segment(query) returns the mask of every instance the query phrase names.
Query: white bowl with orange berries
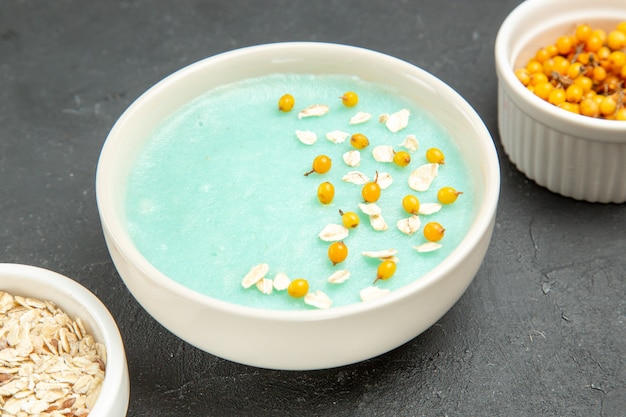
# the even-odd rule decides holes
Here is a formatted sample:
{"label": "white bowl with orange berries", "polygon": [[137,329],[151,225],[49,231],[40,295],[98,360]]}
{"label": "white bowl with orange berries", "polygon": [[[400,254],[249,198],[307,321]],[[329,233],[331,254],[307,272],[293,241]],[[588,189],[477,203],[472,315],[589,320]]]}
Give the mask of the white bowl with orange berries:
{"label": "white bowl with orange berries", "polygon": [[498,119],[500,136],[505,151],[513,163],[532,180],[554,192],[579,200],[604,203],[621,203],[626,201],[626,100],[623,93],[626,80],[626,5],[622,0],[602,0],[595,2],[583,0],[527,0],[513,10],[500,27],[495,44],[495,56],[498,81]]}

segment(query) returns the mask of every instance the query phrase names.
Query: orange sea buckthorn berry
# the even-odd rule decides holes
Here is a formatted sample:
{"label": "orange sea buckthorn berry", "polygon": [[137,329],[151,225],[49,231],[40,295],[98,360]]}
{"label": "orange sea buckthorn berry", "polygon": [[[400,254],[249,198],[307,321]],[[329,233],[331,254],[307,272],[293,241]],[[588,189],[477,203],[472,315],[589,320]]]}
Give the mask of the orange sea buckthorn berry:
{"label": "orange sea buckthorn berry", "polygon": [[411,161],[411,157],[408,151],[399,151],[398,152],[394,152],[393,161],[395,164],[401,167],[405,167],[409,165]]}
{"label": "orange sea buckthorn berry", "polygon": [[331,169],[332,163],[332,159],[325,155],[319,155],[314,158],[311,170],[303,175],[308,176],[313,173],[323,174],[327,172]]}
{"label": "orange sea buckthorn berry", "polygon": [[444,237],[445,229],[440,223],[436,222],[429,222],[424,226],[423,233],[424,237],[429,241],[436,242],[440,240]]}
{"label": "orange sea buckthorn berry", "polygon": [[531,74],[531,79],[530,84],[534,86],[545,82],[549,82],[548,76],[546,75],[542,72],[538,73],[535,73]]}
{"label": "orange sea buckthorn berry", "polygon": [[554,70],[555,64],[555,58],[559,57],[557,55],[556,57],[550,58],[543,62],[542,67],[542,72],[549,78]]}
{"label": "orange sea buckthorn berry", "polygon": [[455,202],[460,194],[464,194],[462,192],[458,191],[452,187],[447,186],[439,189],[437,196],[438,200],[443,204],[451,204]]}
{"label": "orange sea buckthorn berry", "polygon": [[606,78],[607,74],[606,69],[601,66],[595,66],[593,70],[592,79],[596,82],[600,82],[604,80]]}
{"label": "orange sea buckthorn berry", "polygon": [[583,75],[581,75],[574,80],[574,83],[582,88],[584,94],[590,91],[593,86],[593,82],[590,78]]}
{"label": "orange sea buckthorn berry", "polygon": [[358,149],[362,149],[366,148],[369,144],[369,140],[365,135],[360,133],[357,133],[352,135],[350,139],[350,143],[354,148]]}
{"label": "orange sea buckthorn berry", "polygon": [[577,103],[581,101],[583,96],[583,90],[581,86],[574,83],[573,82],[565,91],[565,98],[567,102],[573,103]]}
{"label": "orange sea buckthorn berry", "polygon": [[597,50],[599,51],[596,51],[596,59],[601,62],[608,59],[609,55],[610,55],[611,51],[607,46],[602,46],[602,47]]}
{"label": "orange sea buckthorn berry", "polygon": [[570,79],[574,80],[584,72],[584,66],[582,63],[578,62],[573,62],[569,67],[566,74]]}
{"label": "orange sea buckthorn berry", "polygon": [[374,285],[378,280],[386,280],[390,278],[395,274],[396,270],[396,263],[391,260],[383,260],[379,265],[377,269],[377,275],[374,281]]}
{"label": "orange sea buckthorn berry", "polygon": [[617,75],[613,74],[608,74],[604,80],[604,84],[603,89],[606,94],[608,94],[612,93],[616,91],[620,88],[622,84],[622,80]]}
{"label": "orange sea buckthorn berry", "polygon": [[572,50],[573,46],[573,44],[572,40],[570,36],[560,36],[556,41],[555,46],[556,44],[557,49],[560,54],[565,55],[569,54]]}
{"label": "orange sea buckthorn berry", "polygon": [[592,33],[585,42],[585,50],[589,52],[595,52],[599,50],[603,45],[603,41],[602,39],[598,34]]}
{"label": "orange sea buckthorn berry", "polygon": [[611,65],[608,59],[604,59],[599,62],[599,66],[600,66],[604,69],[607,74],[608,75],[611,71],[612,73]]}
{"label": "orange sea buckthorn berry", "polygon": [[[559,55],[553,58],[553,62],[552,71],[555,71],[561,75],[566,75],[570,65],[570,64],[569,60],[562,56]],[[546,75],[550,76],[552,74],[550,73]]]}
{"label": "orange sea buckthorn berry", "polygon": [[295,100],[293,96],[289,94],[285,94],[279,99],[278,106],[279,111],[286,112],[290,112],[293,108],[295,104]]}
{"label": "orange sea buckthorn berry", "polygon": [[587,40],[591,34],[592,33],[592,29],[590,25],[586,24],[581,24],[576,27],[575,31],[575,35],[578,40],[583,42]]}
{"label": "orange sea buckthorn berry", "polygon": [[600,113],[601,115],[606,116],[612,115],[616,112],[617,108],[617,103],[615,99],[613,97],[609,96],[605,96],[599,106]]}
{"label": "orange sea buckthorn berry", "polygon": [[529,73],[533,74],[535,73],[539,73],[543,72],[543,63],[541,63],[536,60],[531,60],[526,66],[525,68],[527,69]]}
{"label": "orange sea buckthorn berry", "polygon": [[342,218],[342,222],[345,227],[349,229],[354,228],[358,226],[360,222],[360,219],[358,215],[354,212],[343,212],[342,210],[338,210]]}
{"label": "orange sea buckthorn berry", "polygon": [[429,148],[426,152],[426,158],[428,162],[432,163],[436,163],[441,165],[445,163],[445,158],[444,154],[440,149],[436,148]]}
{"label": "orange sea buckthorn berry", "polygon": [[566,94],[564,89],[562,88],[554,88],[550,93],[548,97],[548,102],[556,106],[566,101]]}
{"label": "orange sea buckthorn berry", "polygon": [[626,33],[622,32],[618,30],[612,30],[607,36],[607,46],[613,50],[617,50],[621,49],[626,46]]}
{"label": "orange sea buckthorn berry", "polygon": [[606,43],[607,37],[607,33],[605,30],[598,28],[597,28],[592,31],[592,36],[595,35],[599,37],[603,43],[603,44]]}
{"label": "orange sea buckthorn berry", "polygon": [[419,213],[420,203],[419,199],[415,196],[410,194],[403,197],[402,204],[404,210],[408,213],[414,215],[418,215]]}
{"label": "orange sea buckthorn berry", "polygon": [[590,98],[599,106],[601,105],[604,98],[605,97],[601,94],[596,94],[598,93],[591,95]]}
{"label": "orange sea buckthorn berry", "polygon": [[549,49],[544,48],[540,48],[536,53],[534,58],[537,62],[542,63],[546,61],[548,59],[552,57],[552,56],[548,50]]}
{"label": "orange sea buckthorn berry", "polygon": [[582,52],[578,54],[576,61],[577,62],[581,63],[583,65],[588,65],[590,60],[590,56],[589,53],[583,52]]}
{"label": "orange sea buckthorn berry", "polygon": [[293,297],[298,298],[305,296],[308,292],[309,288],[309,284],[307,280],[303,278],[297,278],[290,282],[287,291],[289,295]]}
{"label": "orange sea buckthorn berry", "polygon": [[340,97],[341,99],[343,104],[347,107],[353,107],[357,105],[359,100],[357,93],[350,91],[345,93]]}
{"label": "orange sea buckthorn berry", "polygon": [[546,83],[542,83],[535,86],[535,95],[536,95],[544,100],[548,100],[548,98],[551,92],[554,88],[554,86],[549,82],[544,82]]}
{"label": "orange sea buckthorn berry", "polygon": [[573,103],[569,102],[565,102],[560,104],[558,107],[562,109],[570,112],[576,114],[580,114],[579,105],[578,103]]}
{"label": "orange sea buckthorn berry", "polygon": [[328,250],[328,257],[333,264],[334,265],[338,265],[336,264],[343,262],[347,258],[348,254],[348,249],[346,245],[341,241],[336,241],[329,245]]}
{"label": "orange sea buckthorn berry", "polygon": [[[620,70],[626,63],[626,54],[624,51],[620,50],[615,50],[609,55],[608,60],[613,68],[617,68]],[[626,36],[626,34],[623,35]]]}
{"label": "orange sea buckthorn berry", "polygon": [[334,198],[335,190],[333,184],[329,182],[322,182],[318,187],[317,193],[318,199],[321,203],[326,205],[331,203]]}
{"label": "orange sea buckthorn berry", "polygon": [[515,74],[518,79],[524,86],[528,86],[530,84],[531,78],[529,71],[525,68],[520,68],[516,70],[515,69]]}
{"label": "orange sea buckthorn berry", "polygon": [[593,117],[597,117],[600,115],[600,111],[599,104],[592,98],[585,98],[580,103],[580,113],[586,116]]}
{"label": "orange sea buckthorn berry", "polygon": [[381,193],[381,189],[379,185],[374,181],[367,183],[363,185],[362,190],[362,196],[365,202],[372,203],[377,201],[380,197]]}
{"label": "orange sea buckthorn berry", "polygon": [[554,56],[558,55],[558,51],[557,47],[553,44],[549,44],[551,45],[547,45],[545,48],[548,52],[550,57],[554,57]]}

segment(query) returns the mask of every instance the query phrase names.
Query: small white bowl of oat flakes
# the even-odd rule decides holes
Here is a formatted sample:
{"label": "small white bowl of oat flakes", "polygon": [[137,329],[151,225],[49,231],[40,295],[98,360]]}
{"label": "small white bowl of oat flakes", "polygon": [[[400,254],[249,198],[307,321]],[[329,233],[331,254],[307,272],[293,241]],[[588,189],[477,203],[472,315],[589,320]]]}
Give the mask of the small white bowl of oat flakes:
{"label": "small white bowl of oat flakes", "polygon": [[50,417],[70,415],[96,417],[114,417],[126,415],[129,399],[129,376],[123,343],[115,321],[107,309],[95,295],[72,279],[48,270],[32,266],[2,263],[0,267],[0,409],[3,416],[20,415]]}

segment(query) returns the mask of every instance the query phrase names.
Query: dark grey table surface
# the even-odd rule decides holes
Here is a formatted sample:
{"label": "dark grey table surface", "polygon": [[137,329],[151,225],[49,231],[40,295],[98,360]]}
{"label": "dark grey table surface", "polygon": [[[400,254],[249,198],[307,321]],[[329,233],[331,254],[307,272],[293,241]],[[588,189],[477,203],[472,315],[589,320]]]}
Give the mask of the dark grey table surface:
{"label": "dark grey table surface", "polygon": [[[48,268],[72,277],[93,291],[108,307],[118,323],[126,347],[131,381],[129,416],[615,416],[626,416],[626,205],[589,204],[556,195],[530,181],[512,165],[501,148],[497,127],[496,88],[493,48],[498,26],[520,0],[271,1],[209,0],[48,1],[26,0],[0,0],[0,262],[24,263]],[[500,153],[502,176],[501,198],[492,243],[479,273],[460,301],[433,327],[406,344],[382,356],[342,368],[305,372],[281,372],[238,365],[198,350],[169,333],[139,306],[122,283],[105,248],[95,201],[94,178],[99,151],[112,125],[128,105],[151,85],[178,68],[220,52],[249,45],[288,40],[328,41],[361,46],[391,54],[421,67],[450,84],[474,106],[490,130]]]}

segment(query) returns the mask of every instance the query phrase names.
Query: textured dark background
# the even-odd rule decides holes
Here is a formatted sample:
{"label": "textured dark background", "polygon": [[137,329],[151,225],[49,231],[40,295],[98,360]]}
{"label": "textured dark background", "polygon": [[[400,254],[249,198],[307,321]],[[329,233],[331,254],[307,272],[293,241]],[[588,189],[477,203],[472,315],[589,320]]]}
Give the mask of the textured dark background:
{"label": "textured dark background", "polygon": [[[102,299],[116,319],[125,342],[131,378],[130,416],[487,416],[626,416],[626,205],[588,204],[559,196],[540,187],[516,170],[502,151],[497,131],[496,92],[493,47],[499,25],[520,0],[326,1],[153,0],[105,1],[56,0],[0,0],[0,261],[37,265],[63,273],[84,284]],[[377,358],[342,368],[308,372],[281,372],[253,368],[222,360],[182,342],[147,315],[126,290],[111,262],[102,237],[95,200],[94,177],[99,151],[111,126],[129,104],[154,83],[178,68],[216,53],[247,45],[288,40],[330,41],[361,46],[391,54],[422,67],[451,85],[475,107],[492,133],[500,154],[502,173],[501,199],[493,240],[483,266],[465,295],[437,324],[407,344]]]}

